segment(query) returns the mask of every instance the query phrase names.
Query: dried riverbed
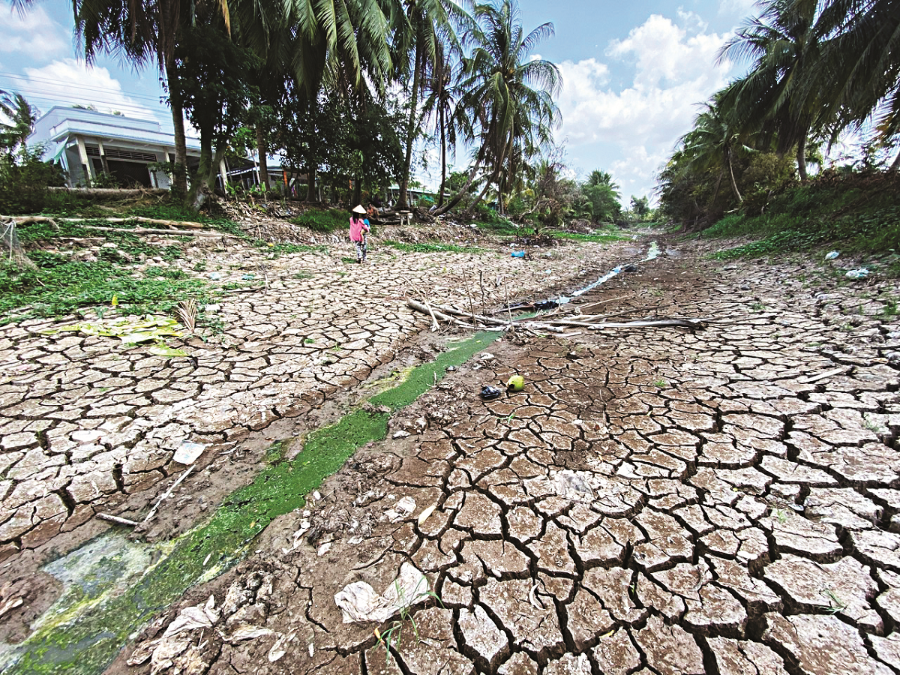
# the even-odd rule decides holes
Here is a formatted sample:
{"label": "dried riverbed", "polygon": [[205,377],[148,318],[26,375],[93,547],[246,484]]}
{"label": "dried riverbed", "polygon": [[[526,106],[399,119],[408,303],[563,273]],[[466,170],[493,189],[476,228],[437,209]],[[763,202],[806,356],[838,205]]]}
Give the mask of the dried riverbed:
{"label": "dried riverbed", "polygon": [[[892,673],[900,669],[898,644],[900,464],[894,446],[900,418],[897,370],[896,283],[877,280],[851,286],[819,262],[715,264],[695,244],[670,244],[660,256],[578,298],[582,306],[603,301],[603,312],[718,317],[706,330],[637,329],[559,337],[518,336],[493,343],[403,410],[374,401],[365,410],[386,420],[388,437],[375,436],[317,490],[322,498],[281,514],[251,542],[248,559],[220,577],[190,591],[121,653],[109,672],[256,673],[595,673]],[[370,623],[344,623],[333,596],[352,582],[366,581],[379,593],[390,586],[405,561],[425,573],[435,594],[400,623],[388,653]],[[612,249],[564,248],[534,262],[533,279],[577,252],[595,278],[616,264],[642,259],[647,246]],[[476,398],[480,386],[502,382],[514,372],[525,376],[525,391],[485,403]],[[405,312],[399,297],[389,306],[410,323],[409,336],[428,322]],[[177,492],[175,504],[194,504],[200,496],[197,484]],[[458,282],[453,301],[466,307],[464,285]],[[362,313],[373,321],[384,308]],[[116,505],[113,494],[96,505]],[[431,257],[434,272],[445,260]]]}

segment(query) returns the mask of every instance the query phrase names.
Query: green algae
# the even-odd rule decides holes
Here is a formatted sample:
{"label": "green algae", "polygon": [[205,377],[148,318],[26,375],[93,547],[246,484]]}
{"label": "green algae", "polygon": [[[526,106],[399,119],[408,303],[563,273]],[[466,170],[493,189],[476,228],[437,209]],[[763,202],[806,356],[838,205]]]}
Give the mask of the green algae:
{"label": "green algae", "polygon": [[[292,439],[277,442],[266,452],[265,467],[253,482],[229,495],[208,522],[186,533],[171,543],[171,552],[148,567],[146,572],[125,589],[97,600],[73,596],[73,605],[57,614],[57,619],[43,624],[16,650],[20,656],[5,672],[11,674],[53,674],[94,675],[102,672],[134,633],[194,585],[213,578],[243,558],[255,537],[277,517],[303,506],[306,495],[319,486],[324,479],[339,470],[356,449],[369,442],[385,439],[390,414],[360,409],[350,412],[333,425],[316,430],[307,436],[303,450],[292,461],[282,459]],[[500,337],[497,332],[481,332],[441,354],[433,362],[415,367],[400,384],[369,399],[373,406],[386,406],[393,412],[410,404],[442,378],[448,366],[459,366]]]}

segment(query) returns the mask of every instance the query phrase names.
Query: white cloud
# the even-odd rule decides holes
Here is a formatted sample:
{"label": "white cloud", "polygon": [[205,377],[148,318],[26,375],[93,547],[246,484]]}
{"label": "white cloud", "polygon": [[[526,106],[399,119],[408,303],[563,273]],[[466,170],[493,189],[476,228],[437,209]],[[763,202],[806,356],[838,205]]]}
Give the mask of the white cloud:
{"label": "white cloud", "polygon": [[752,15],[756,12],[758,3],[757,0],[720,0],[719,7],[719,15],[735,15],[742,18]]}
{"label": "white cloud", "polygon": [[26,78],[21,86],[16,86],[31,102],[33,98],[44,111],[53,105],[91,105],[101,112],[119,111],[130,117],[160,121],[159,113],[130,97],[123,92],[119,81],[111,76],[107,68],[87,66],[84,62],[73,59],[61,59],[41,68],[25,68]]}
{"label": "white cloud", "polygon": [[[705,32],[705,25],[682,12],[682,22],[694,28],[679,27],[671,19],[658,15],[651,15],[644,24],[632,30],[625,39],[613,41],[606,54],[619,62],[634,64],[634,74],[631,82],[619,88],[610,85],[610,67],[593,59],[560,63],[565,85],[558,103],[563,117],[562,137],[567,138],[572,146],[611,143],[620,147],[619,158],[613,165],[614,175],[626,193],[630,188],[646,193],[653,184],[653,177],[674,146],[676,139],[688,131],[698,111],[697,105],[726,84],[732,63],[715,63],[718,51],[728,36]],[[617,64],[612,72],[618,72],[624,66]]]}
{"label": "white cloud", "polygon": [[17,53],[25,53],[34,61],[45,61],[62,52],[71,48],[67,31],[58,23],[52,19],[42,7],[36,6],[22,14],[6,3],[0,1],[0,52]]}

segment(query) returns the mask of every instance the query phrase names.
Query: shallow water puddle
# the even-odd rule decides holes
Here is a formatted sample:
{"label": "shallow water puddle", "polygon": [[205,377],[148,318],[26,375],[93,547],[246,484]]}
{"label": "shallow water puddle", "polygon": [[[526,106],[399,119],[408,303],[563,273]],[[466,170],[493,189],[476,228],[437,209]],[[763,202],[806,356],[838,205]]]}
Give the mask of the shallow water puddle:
{"label": "shallow water puddle", "polygon": [[[609,272],[590,284],[574,292],[568,296],[561,296],[555,300],[558,304],[565,304],[571,302],[572,300],[593,290],[599,286],[613,278],[623,271],[623,266],[617,266]],[[647,256],[638,262],[647,262],[653,260],[659,256],[659,248],[656,241],[651,241],[649,247]]]}

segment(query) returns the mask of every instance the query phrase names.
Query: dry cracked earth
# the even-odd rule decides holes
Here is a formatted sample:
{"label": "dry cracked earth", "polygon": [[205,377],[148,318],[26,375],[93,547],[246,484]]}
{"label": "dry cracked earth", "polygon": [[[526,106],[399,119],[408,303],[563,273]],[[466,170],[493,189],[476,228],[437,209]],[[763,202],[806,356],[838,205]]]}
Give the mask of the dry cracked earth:
{"label": "dry cracked earth", "polygon": [[[900,672],[900,458],[895,446],[900,420],[897,369],[900,333],[893,316],[897,283],[875,278],[861,284],[841,283],[829,267],[806,260],[722,265],[706,258],[701,244],[669,242],[677,247],[579,298],[579,309],[636,318],[644,315],[710,317],[706,329],[650,328],[507,336],[451,374],[391,420],[388,439],[365,446],[326,482],[305,508],[278,518],[254,543],[255,553],[225,575],[193,590],[140,634],[111,667],[109,673],[243,673],[583,675],[594,674],[887,674]],[[313,403],[290,391],[293,360],[272,358],[302,348],[304,332],[273,321],[269,304],[243,300],[234,311],[271,332],[261,339],[251,327],[235,338],[236,360],[222,353],[196,355],[194,382],[209,376],[211,384],[185,391],[176,367],[127,356],[113,370],[85,364],[93,338],[55,350],[29,326],[4,330],[15,355],[36,340],[22,360],[66,371],[81,363],[77,387],[121,375],[129,399],[66,397],[63,381],[34,396],[38,375],[4,390],[8,422],[3,438],[38,435],[22,447],[6,447],[4,515],[29,485],[71,485],[83,462],[107,462],[81,482],[97,504],[61,486],[50,489],[21,516],[0,515],[6,533],[14,517],[31,526],[6,537],[12,561],[52,544],[55,533],[100,507],[127,506],[129,486],[171,480],[173,440],[207,438],[215,454],[266,424],[255,406],[264,395],[271,413],[303,415]],[[336,326],[331,341],[359,341],[367,358],[383,359],[428,322],[402,308],[397,279],[451,273],[425,255],[373,273],[364,300],[349,287],[340,307],[321,297]],[[334,598],[351,583],[365,581],[378,593],[391,589],[401,567],[410,564],[424,574],[433,593],[387,623],[346,622]],[[539,286],[551,264],[560,280],[586,270],[641,258],[645,250],[621,245],[607,250],[567,249],[524,268],[516,296]],[[348,354],[327,377],[322,362],[309,364],[318,385],[350,387],[375,365]],[[482,385],[504,382],[513,372],[525,376],[525,389],[485,403],[476,396]],[[459,283],[427,282],[441,295],[465,307]],[[136,397],[166,422],[138,432],[134,425],[147,418]],[[485,261],[460,256],[453,273],[469,274]],[[132,452],[114,455],[127,442],[150,462],[132,471]],[[45,405],[63,411],[86,400],[70,417],[27,407]],[[90,414],[108,406],[133,406],[131,413]],[[157,401],[153,392],[182,391],[174,401]],[[304,389],[324,398],[334,393],[310,382]],[[168,381],[171,385],[137,391],[146,380]],[[381,352],[371,347],[378,334],[389,336]],[[574,250],[593,261],[571,265]],[[95,454],[80,449],[102,437]],[[41,530],[54,508],[54,530]],[[141,369],[169,368],[162,376]]]}

